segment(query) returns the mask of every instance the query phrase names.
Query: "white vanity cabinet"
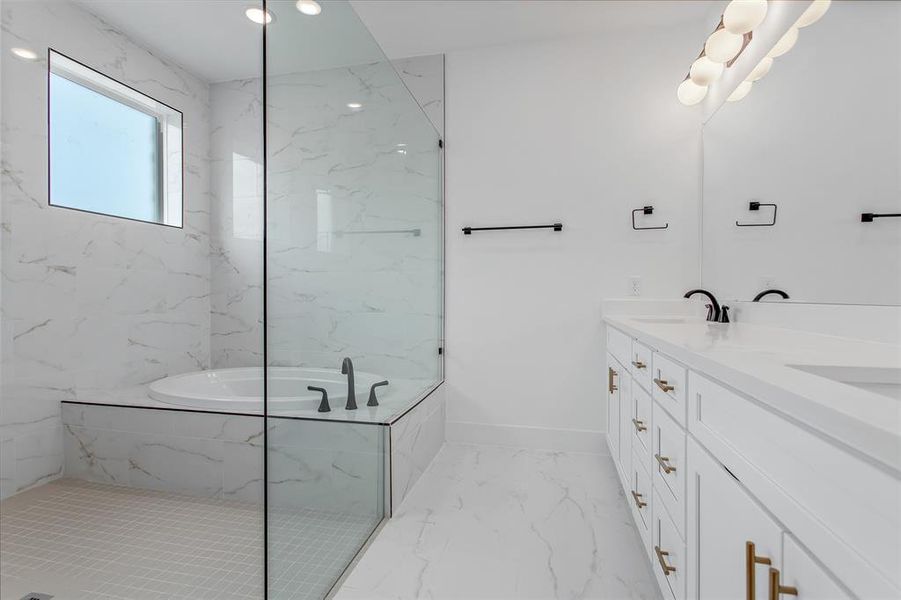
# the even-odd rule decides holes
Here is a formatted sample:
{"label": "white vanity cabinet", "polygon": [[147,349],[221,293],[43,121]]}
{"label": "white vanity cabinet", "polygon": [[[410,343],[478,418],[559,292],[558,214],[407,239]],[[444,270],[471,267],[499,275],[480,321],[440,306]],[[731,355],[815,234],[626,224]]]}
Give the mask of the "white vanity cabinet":
{"label": "white vanity cabinet", "polygon": [[625,333],[608,324],[608,445],[621,476],[624,492],[661,591],[665,600],[790,600],[901,599],[901,480],[826,438],[693,367],[691,356],[679,353],[680,360],[655,347],[654,338]]}

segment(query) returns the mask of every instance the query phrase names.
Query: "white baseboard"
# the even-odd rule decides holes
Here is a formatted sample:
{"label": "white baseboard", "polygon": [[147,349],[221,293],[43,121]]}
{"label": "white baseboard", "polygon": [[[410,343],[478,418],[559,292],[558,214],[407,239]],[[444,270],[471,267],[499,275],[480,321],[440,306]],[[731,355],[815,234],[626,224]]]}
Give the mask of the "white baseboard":
{"label": "white baseboard", "polygon": [[446,440],[450,442],[546,450],[609,455],[609,450],[606,441],[606,434],[600,431],[557,429],[510,425],[495,425],[467,422],[457,422],[447,421],[446,426]]}

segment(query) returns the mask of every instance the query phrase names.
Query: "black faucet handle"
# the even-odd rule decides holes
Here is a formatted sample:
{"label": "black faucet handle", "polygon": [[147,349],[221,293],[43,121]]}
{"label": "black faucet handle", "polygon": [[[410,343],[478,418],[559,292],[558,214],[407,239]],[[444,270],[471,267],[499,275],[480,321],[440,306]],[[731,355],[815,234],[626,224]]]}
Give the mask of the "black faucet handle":
{"label": "black faucet handle", "polygon": [[720,323],[730,323],[730,319],[728,314],[729,306],[723,305],[721,309]]}
{"label": "black faucet handle", "polygon": [[318,412],[330,412],[330,408],[328,400],[328,394],[326,389],[321,387],[311,386],[307,386],[308,391],[315,391],[320,392],[322,396],[320,404],[318,408]]}
{"label": "black faucet handle", "polygon": [[389,385],[388,379],[377,383],[376,383],[371,386],[369,397],[367,404],[367,406],[373,407],[379,405],[378,400],[376,396],[376,388]]}

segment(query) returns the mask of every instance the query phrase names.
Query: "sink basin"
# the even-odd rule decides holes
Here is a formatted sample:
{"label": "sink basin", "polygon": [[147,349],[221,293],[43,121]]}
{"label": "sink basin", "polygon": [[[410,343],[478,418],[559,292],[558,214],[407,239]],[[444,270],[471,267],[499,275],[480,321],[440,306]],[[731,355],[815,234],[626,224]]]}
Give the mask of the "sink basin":
{"label": "sink basin", "polygon": [[901,400],[901,368],[887,367],[858,367],[823,365],[807,365],[795,364],[788,367],[802,371],[834,381],[852,386],[891,398]]}
{"label": "sink basin", "polygon": [[635,317],[633,320],[638,322],[652,324],[678,324],[687,323],[693,319],[691,319],[684,317]]}

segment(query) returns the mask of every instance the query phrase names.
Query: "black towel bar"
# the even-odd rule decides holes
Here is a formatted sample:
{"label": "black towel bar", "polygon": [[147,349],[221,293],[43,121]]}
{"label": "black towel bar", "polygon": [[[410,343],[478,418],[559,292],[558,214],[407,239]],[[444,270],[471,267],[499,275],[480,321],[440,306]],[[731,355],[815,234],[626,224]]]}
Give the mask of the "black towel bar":
{"label": "black towel bar", "polygon": [[465,235],[471,235],[472,232],[477,231],[515,230],[536,229],[552,229],[557,232],[562,231],[563,227],[562,223],[555,223],[548,225],[536,225],[514,226],[481,227],[463,227],[462,230]]}
{"label": "black towel bar", "polygon": [[901,217],[901,213],[885,213],[881,214],[873,213],[861,213],[861,222],[873,222],[874,219],[879,218],[884,218],[889,217],[894,218]]}

